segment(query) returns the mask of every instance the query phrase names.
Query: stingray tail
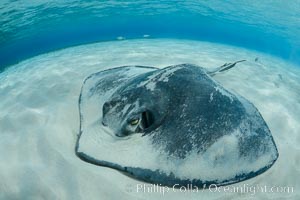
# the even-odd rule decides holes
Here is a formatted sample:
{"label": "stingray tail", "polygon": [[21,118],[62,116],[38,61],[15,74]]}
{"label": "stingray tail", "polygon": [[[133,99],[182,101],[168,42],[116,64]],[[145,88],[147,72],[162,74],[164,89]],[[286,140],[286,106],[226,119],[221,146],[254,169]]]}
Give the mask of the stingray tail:
{"label": "stingray tail", "polygon": [[223,65],[212,70],[207,71],[207,72],[210,76],[214,76],[219,73],[226,71],[232,68],[238,63],[246,61],[247,60],[241,60],[237,61],[233,63],[226,63]]}

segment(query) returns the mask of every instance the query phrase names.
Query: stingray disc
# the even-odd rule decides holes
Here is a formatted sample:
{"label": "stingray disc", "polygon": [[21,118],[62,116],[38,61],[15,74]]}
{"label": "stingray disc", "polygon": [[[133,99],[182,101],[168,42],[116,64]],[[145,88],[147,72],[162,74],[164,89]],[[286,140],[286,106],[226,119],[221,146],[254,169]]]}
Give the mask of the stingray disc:
{"label": "stingray disc", "polygon": [[90,75],[84,82],[79,100],[80,122],[80,133],[77,140],[76,151],[77,156],[86,162],[115,169],[141,181],[169,186],[183,186],[189,184],[199,187],[210,184],[223,185],[239,182],[256,176],[264,172],[271,167],[278,157],[278,153],[268,126],[254,105],[244,98],[227,90],[209,76],[204,68],[188,64],[182,64],[161,69],[139,66],[127,66],[106,70]]}

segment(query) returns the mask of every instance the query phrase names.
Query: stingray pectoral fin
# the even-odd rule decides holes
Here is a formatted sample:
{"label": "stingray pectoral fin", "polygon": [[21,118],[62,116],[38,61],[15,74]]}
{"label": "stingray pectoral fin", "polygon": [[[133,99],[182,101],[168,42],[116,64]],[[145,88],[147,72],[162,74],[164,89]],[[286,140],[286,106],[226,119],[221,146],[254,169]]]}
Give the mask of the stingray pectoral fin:
{"label": "stingray pectoral fin", "polygon": [[[123,66],[125,67],[120,67],[106,70],[95,73],[89,76],[84,80],[79,99],[80,128],[80,132],[79,133],[75,150],[77,155],[84,151],[86,147],[90,150],[89,147],[93,147],[97,145],[90,145],[90,142],[96,142],[92,139],[100,135],[99,132],[107,131],[103,123],[102,118],[103,106],[107,101],[107,100],[117,89],[121,87],[133,78],[141,74],[155,70],[157,69],[153,67],[139,66]],[[114,134],[102,134],[108,137],[108,139],[112,139],[110,136]],[[88,146],[84,146],[85,144]]]}
{"label": "stingray pectoral fin", "polygon": [[211,76],[213,76],[217,74],[228,70],[236,66],[236,64],[242,62],[247,61],[245,60],[240,60],[238,61],[237,61],[233,63],[226,63],[223,65],[212,70],[208,70],[207,73]]}
{"label": "stingray pectoral fin", "polygon": [[142,73],[147,73],[145,72],[156,70],[157,68],[145,66],[121,66],[123,67],[119,67],[101,71],[90,75],[84,81],[83,86],[81,91],[82,93],[87,92],[89,93],[88,96],[92,96],[96,94],[101,95],[112,89],[115,89],[123,84],[125,84],[127,80],[129,80],[138,75]]}

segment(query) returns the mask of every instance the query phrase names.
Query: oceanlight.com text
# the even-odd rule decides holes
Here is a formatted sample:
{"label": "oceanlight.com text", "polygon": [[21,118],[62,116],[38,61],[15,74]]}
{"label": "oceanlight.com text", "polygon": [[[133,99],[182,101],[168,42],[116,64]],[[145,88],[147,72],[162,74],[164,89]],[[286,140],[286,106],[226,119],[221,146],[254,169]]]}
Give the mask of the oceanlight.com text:
{"label": "oceanlight.com text", "polygon": [[180,186],[179,184],[175,184],[171,187],[167,187],[160,184],[137,184],[135,185],[128,185],[127,187],[127,191],[129,192],[146,193],[158,193],[164,195],[171,192],[178,193],[199,193],[203,192],[222,193],[238,193],[254,195],[257,193],[293,193],[294,191],[294,187],[292,186],[259,185],[252,185],[246,184],[238,185],[218,186],[215,184],[208,185],[204,185],[203,188],[200,188],[191,184],[189,184],[185,186]]}

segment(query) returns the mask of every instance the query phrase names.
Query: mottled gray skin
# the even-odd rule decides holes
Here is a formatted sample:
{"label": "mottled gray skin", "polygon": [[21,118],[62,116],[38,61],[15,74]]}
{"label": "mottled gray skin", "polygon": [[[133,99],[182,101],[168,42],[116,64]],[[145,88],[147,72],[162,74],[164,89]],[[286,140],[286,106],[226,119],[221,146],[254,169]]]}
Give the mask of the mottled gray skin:
{"label": "mottled gray skin", "polygon": [[[161,69],[139,66],[134,68],[150,68],[148,72],[129,78],[122,74],[131,67],[122,67],[104,71],[94,74],[87,78],[100,77],[98,83],[89,89],[88,96],[107,93],[113,88],[117,88],[103,104],[102,109],[103,115],[101,119],[102,126],[108,127],[115,135],[121,139],[128,137],[133,134],[140,134],[142,138],[147,135],[152,144],[154,149],[159,149],[176,159],[184,159],[193,151],[200,154],[205,153],[207,149],[219,140],[222,136],[229,135],[236,131],[242,135],[238,142],[239,156],[251,161],[265,154],[272,154],[274,159],[270,163],[256,171],[237,175],[228,180],[218,181],[214,180],[206,181],[199,179],[180,179],[173,174],[166,174],[156,170],[127,166],[122,166],[117,163],[111,163],[104,160],[98,160],[82,152],[78,152],[78,148],[81,132],[78,138],[76,148],[76,155],[87,162],[116,169],[128,175],[143,181],[170,186],[177,184],[181,185],[192,184],[202,187],[208,184],[226,185],[248,179],[262,173],[271,167],[278,157],[278,153],[270,131],[264,120],[252,103],[240,96],[228,91],[212,79],[212,76],[224,69],[231,68],[237,63],[230,63],[210,72],[205,69],[195,65],[187,64],[172,66]],[[79,108],[83,99],[80,95]],[[84,113],[80,113],[82,123]]]}
{"label": "mottled gray skin", "polygon": [[[159,147],[163,146],[166,152],[175,157],[184,158],[186,154],[196,148],[198,152],[203,152],[221,137],[235,130],[248,115],[244,107],[236,96],[232,95],[229,97],[216,90],[216,87],[221,87],[205,72],[207,71],[199,66],[187,65],[174,66],[140,75],[122,87],[104,104],[103,113],[103,124],[114,130],[116,136],[123,137],[133,134],[153,134],[153,144]],[[139,125],[133,126],[129,123],[131,119],[138,119],[142,122],[141,113],[148,110],[153,116],[153,124],[144,130]],[[247,146],[251,149],[245,148],[240,151],[248,151],[252,149],[254,145],[260,146],[264,141],[264,137],[270,134],[269,130],[261,117],[259,129],[253,130],[246,129],[241,131],[253,131],[258,132],[262,129],[269,134],[260,134],[263,136],[257,138]],[[168,70],[180,67],[168,77],[168,81],[156,81]],[[147,85],[152,83],[153,80],[156,84],[153,90],[147,89]],[[131,105],[125,112],[121,112],[126,105]],[[148,78],[155,75],[154,79],[149,82]],[[144,81],[145,85],[141,85]]]}
{"label": "mottled gray skin", "polygon": [[[103,124],[110,127],[116,134],[116,136],[122,137],[130,135],[134,133],[146,134],[152,131],[156,128],[161,125],[163,120],[166,116],[170,102],[170,99],[166,99],[162,94],[167,94],[167,88],[158,88],[154,91],[147,90],[145,87],[138,87],[139,83],[145,80],[154,73],[157,71],[153,71],[139,76],[133,80],[129,82],[126,86],[122,87],[104,104],[103,109]],[[154,119],[152,126],[147,129],[141,130],[139,126],[133,126],[133,127],[129,125],[130,120],[134,118],[140,119],[142,117],[140,113],[150,111]],[[122,112],[127,104],[130,106],[126,111],[127,112]]]}

